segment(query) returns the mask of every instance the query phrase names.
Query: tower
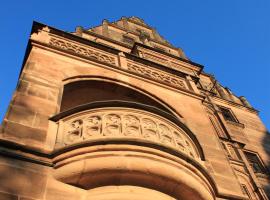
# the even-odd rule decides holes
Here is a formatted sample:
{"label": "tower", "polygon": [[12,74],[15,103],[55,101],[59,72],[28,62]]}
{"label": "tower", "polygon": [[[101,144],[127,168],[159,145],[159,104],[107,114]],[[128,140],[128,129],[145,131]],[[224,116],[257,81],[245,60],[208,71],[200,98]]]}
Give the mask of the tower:
{"label": "tower", "polygon": [[151,199],[162,200],[180,199],[184,200],[243,199],[268,199],[269,191],[269,136],[258,115],[258,111],[251,106],[245,98],[235,96],[230,89],[222,86],[213,76],[203,71],[203,66],[188,59],[182,50],[173,46],[142,20],[136,17],[124,18],[112,23],[104,20],[100,26],[89,29],[77,27],[75,32],[69,33],[34,21],[17,87],[1,127],[0,199],[35,200],[68,200],[72,199],[89,200],[133,199],[147,200]]}

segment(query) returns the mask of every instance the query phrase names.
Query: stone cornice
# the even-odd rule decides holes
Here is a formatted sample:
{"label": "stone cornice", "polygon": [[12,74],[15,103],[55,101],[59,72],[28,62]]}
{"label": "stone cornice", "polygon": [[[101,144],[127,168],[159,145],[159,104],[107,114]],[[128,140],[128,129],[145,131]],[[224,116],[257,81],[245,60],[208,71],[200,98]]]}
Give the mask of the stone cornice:
{"label": "stone cornice", "polygon": [[147,49],[151,49],[150,50],[158,52],[165,55],[173,58],[180,61],[190,64],[198,68],[199,73],[201,73],[204,67],[204,66],[194,62],[184,59],[180,57],[178,57],[174,55],[170,54],[166,52],[164,52],[161,50],[154,48],[151,47],[140,43],[135,43],[132,49],[131,53],[133,53],[136,49],[137,46],[141,46]]}
{"label": "stone cornice", "polygon": [[108,52],[116,54],[120,52],[120,50],[118,50],[112,47],[95,42],[88,39],[83,38],[79,36],[75,35],[71,33],[66,32],[44,24],[37,22],[34,21],[33,24],[31,34],[36,33],[37,33],[44,28],[48,27],[50,34],[54,34],[59,36],[63,38],[66,38],[71,40],[76,41],[80,43],[98,48]]}
{"label": "stone cornice", "polygon": [[[52,52],[67,56],[74,59],[77,59],[84,62],[93,63],[98,66],[112,70],[125,75],[140,79],[149,82],[153,83],[162,87],[168,88],[168,89],[176,91],[174,92],[179,92],[188,96],[195,98],[199,100],[203,100],[204,96],[200,94],[194,92],[194,91],[186,89],[173,87],[156,80],[152,80],[148,78],[143,77],[130,72],[129,70],[112,65],[108,63],[101,62],[95,59],[87,58],[83,56],[79,56],[76,54],[72,52],[65,50],[63,50],[59,51],[59,48],[56,48],[47,44],[36,41],[32,41],[30,46],[32,45],[40,48],[48,50]],[[139,58],[139,57],[134,56],[134,57]]]}
{"label": "stone cornice", "polygon": [[[46,48],[52,48],[59,51],[59,50],[66,55],[70,54],[76,56],[96,62],[101,64],[105,64],[113,69],[114,68],[122,71],[126,71],[130,75],[135,72],[129,73],[131,72],[128,67],[122,67],[119,58],[120,51],[79,37],[75,35],[58,30],[53,28],[53,30],[47,26],[37,23],[35,29],[35,30],[31,37],[32,45],[43,46]],[[152,72],[156,75],[152,78],[154,82],[159,82],[163,86],[175,87],[186,94],[190,96],[190,95],[196,98],[202,99],[202,95],[195,93],[187,84],[185,88],[181,86],[180,88],[176,87],[174,77],[178,76],[182,78],[185,83],[188,80],[184,80],[185,74],[172,69],[168,69],[164,66],[147,60],[131,54],[125,53],[125,54],[129,59],[134,60],[139,63],[147,64],[147,67],[156,68],[161,71],[158,73],[165,73],[157,76],[164,78],[160,80],[156,77],[158,71]],[[168,82],[166,76],[166,72],[171,74],[171,78],[168,77],[171,83]],[[136,72],[136,76],[140,76],[145,77],[139,74]],[[94,51],[92,49],[93,46],[96,50]],[[82,47],[81,44],[85,44]],[[147,73],[150,70],[146,70]],[[70,37],[65,37],[67,35]],[[97,50],[99,52],[94,52]],[[98,50],[99,48],[101,52]]]}
{"label": "stone cornice", "polygon": [[250,108],[241,104],[239,104],[235,102],[230,101],[219,97],[217,96],[212,96],[210,97],[214,100],[215,104],[217,102],[221,102],[235,107],[240,108],[245,108],[247,111],[258,114],[259,112],[259,111],[253,108]]}
{"label": "stone cornice", "polygon": [[127,58],[142,64],[148,65],[150,66],[161,70],[178,76],[183,78],[186,77],[187,74],[184,73],[174,69],[170,68],[167,67],[158,63],[145,59],[133,54],[124,53],[124,54]]}
{"label": "stone cornice", "polygon": [[[120,53],[121,51],[109,46],[98,43],[84,38],[78,36],[71,33],[69,33],[46,25],[36,22],[33,23],[32,33],[36,33],[43,28],[48,27],[50,30],[50,34],[57,35],[63,38],[78,42],[82,44],[88,45],[111,53],[116,54]],[[193,62],[168,54],[164,53],[168,56],[170,56],[181,61],[191,64],[199,68],[200,71],[200,73],[203,67],[203,66],[199,64]],[[138,63],[139,61],[144,63],[146,62],[156,66],[161,66],[164,68],[161,70],[167,70],[167,67],[163,65],[153,62],[143,58],[137,57],[138,59],[137,58]],[[148,48],[155,51],[159,51],[157,50],[142,44],[137,43],[134,46],[138,45],[143,47]],[[177,72],[177,70],[169,69],[173,74],[177,73]],[[181,73],[182,72],[178,72],[180,75]],[[183,71],[182,74],[184,74]],[[163,53],[165,52],[160,52]]]}

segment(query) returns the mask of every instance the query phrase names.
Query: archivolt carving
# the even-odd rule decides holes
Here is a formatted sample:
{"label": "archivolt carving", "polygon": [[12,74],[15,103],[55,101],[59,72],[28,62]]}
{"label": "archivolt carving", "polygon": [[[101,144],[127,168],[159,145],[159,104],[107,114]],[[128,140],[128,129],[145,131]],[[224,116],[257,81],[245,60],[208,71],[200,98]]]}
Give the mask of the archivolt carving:
{"label": "archivolt carving", "polygon": [[92,110],[75,116],[71,116],[63,119],[59,126],[59,130],[57,141],[57,146],[65,146],[87,140],[107,138],[123,138],[147,140],[156,143],[172,147],[193,158],[198,158],[199,156],[198,152],[193,142],[185,132],[177,126],[163,117],[144,111],[134,109],[120,108],[109,108],[104,109]]}
{"label": "archivolt carving", "polygon": [[116,65],[116,62],[114,57],[104,54],[100,52],[93,48],[88,48],[80,46],[74,43],[54,38],[51,38],[49,42],[50,45],[66,50],[71,51],[77,54],[85,56],[89,58],[90,58],[114,65]]}
{"label": "archivolt carving", "polygon": [[156,81],[159,81],[167,85],[178,88],[185,89],[186,89],[186,87],[183,80],[177,77],[159,70],[152,69],[148,67],[140,65],[136,65],[132,63],[127,63],[127,69],[132,72],[145,77],[148,78],[152,79]]}

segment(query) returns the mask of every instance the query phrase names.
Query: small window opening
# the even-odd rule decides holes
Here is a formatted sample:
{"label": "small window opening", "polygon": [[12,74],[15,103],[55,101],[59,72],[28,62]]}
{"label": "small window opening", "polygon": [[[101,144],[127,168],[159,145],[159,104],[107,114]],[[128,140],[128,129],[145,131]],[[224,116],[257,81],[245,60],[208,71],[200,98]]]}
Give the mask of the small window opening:
{"label": "small window opening", "polygon": [[236,118],[235,118],[230,110],[226,108],[222,107],[220,107],[220,110],[222,114],[225,119],[225,120],[233,122],[237,122]]}
{"label": "small window opening", "polygon": [[264,167],[262,163],[256,154],[248,152],[244,152],[248,161],[254,172],[255,173],[266,173],[266,169]]}

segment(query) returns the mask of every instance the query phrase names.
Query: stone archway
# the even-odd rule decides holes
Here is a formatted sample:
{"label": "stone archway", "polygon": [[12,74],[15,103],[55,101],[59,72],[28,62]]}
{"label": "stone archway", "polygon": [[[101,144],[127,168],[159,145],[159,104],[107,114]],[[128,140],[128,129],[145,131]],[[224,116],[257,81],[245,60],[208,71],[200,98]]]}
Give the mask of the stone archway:
{"label": "stone archway", "polygon": [[[51,118],[51,122],[55,124],[57,135],[55,148],[53,156],[54,164],[54,177],[61,182],[85,190],[87,198],[98,200],[127,199],[131,200],[140,199],[172,200],[176,199],[187,200],[210,200],[215,199],[216,187],[211,177],[202,166],[204,159],[202,149],[195,135],[163,104],[151,97],[125,86],[96,80],[67,83],[64,89],[61,108],[62,112]],[[146,197],[143,193],[149,193],[150,197]]]}
{"label": "stone archway", "polygon": [[106,80],[108,79],[101,80],[91,79],[89,80],[81,80],[73,82],[67,83],[64,87],[60,111],[64,111],[72,108],[77,106],[93,102],[102,101],[115,101],[113,100],[122,101],[127,101],[131,102],[140,103],[158,108],[166,112],[171,113],[169,109],[152,97],[142,93],[137,90],[133,88],[129,87]]}

